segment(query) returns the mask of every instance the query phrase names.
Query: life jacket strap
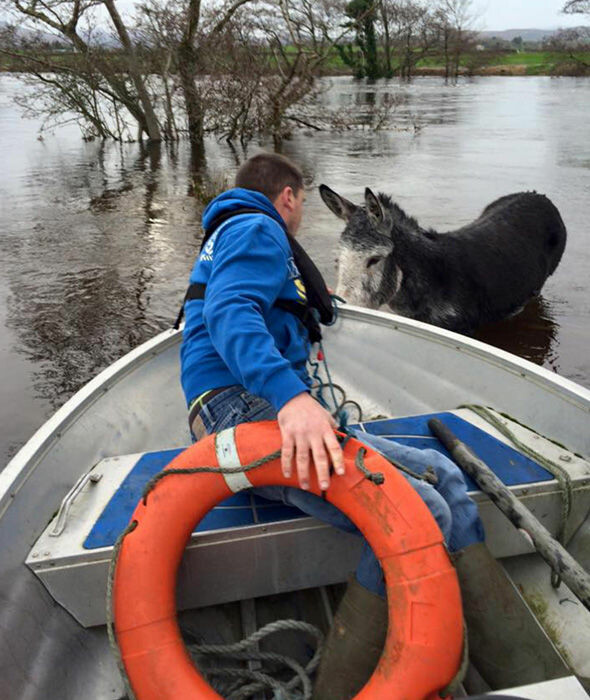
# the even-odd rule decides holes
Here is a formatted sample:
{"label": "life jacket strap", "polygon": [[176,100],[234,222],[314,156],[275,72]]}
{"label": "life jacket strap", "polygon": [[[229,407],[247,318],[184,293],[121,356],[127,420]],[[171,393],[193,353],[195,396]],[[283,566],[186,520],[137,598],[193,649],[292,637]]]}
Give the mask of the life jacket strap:
{"label": "life jacket strap", "polygon": [[[309,334],[310,342],[315,343],[322,339],[319,323],[311,310],[307,305],[294,300],[284,299],[277,299],[272,305],[294,315],[300,320],[307,329]],[[185,295],[182,310],[186,302],[194,300],[204,300],[206,292],[206,284],[202,283],[191,283]],[[181,314],[178,318],[182,319]]]}

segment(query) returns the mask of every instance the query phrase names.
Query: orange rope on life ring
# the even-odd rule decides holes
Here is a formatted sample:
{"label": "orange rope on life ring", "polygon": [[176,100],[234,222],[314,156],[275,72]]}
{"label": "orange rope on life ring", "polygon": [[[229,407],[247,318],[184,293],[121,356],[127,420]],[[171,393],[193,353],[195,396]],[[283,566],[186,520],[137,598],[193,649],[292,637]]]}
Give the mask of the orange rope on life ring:
{"label": "orange rope on life ring", "polygon": [[[385,646],[377,668],[365,687],[356,695],[356,700],[436,700],[442,688],[452,680],[461,662],[463,639],[462,612],[458,581],[443,542],[443,536],[423,501],[402,475],[380,455],[368,449],[365,461],[368,470],[385,472],[385,481],[381,486],[370,482],[353,464],[361,443],[352,439],[343,447],[347,474],[333,478],[325,496],[357,525],[368,541],[383,567],[388,598],[388,630]],[[138,700],[212,700],[221,698],[198,672],[187,651],[177,625],[175,595],[177,570],[187,542],[194,528],[210,509],[236,491],[253,486],[282,485],[298,487],[296,474],[285,480],[278,458],[246,473],[233,474],[209,473],[172,475],[159,481],[149,495],[146,504],[140,503],[132,516],[138,526],[123,539],[116,565],[113,588],[115,633],[129,682]],[[191,468],[205,465],[234,466],[248,464],[280,448],[281,438],[276,421],[244,424],[201,440],[173,460],[167,469]],[[312,475],[310,491],[321,495],[316,476]]]}

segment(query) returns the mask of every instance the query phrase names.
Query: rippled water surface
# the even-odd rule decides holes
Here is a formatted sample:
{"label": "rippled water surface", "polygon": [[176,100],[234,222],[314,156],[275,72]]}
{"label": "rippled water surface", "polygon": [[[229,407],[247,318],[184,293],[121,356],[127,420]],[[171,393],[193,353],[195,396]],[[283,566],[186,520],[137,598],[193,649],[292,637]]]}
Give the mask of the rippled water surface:
{"label": "rippled water surface", "polygon": [[[230,181],[243,154],[209,139],[205,166],[198,172],[186,146],[143,149],[137,144],[84,143],[72,124],[38,140],[39,122],[22,120],[11,96],[24,89],[14,76],[0,76],[0,195],[2,206],[0,238],[0,373],[3,399],[0,405],[0,465],[79,387],[126,351],[173,323],[198,246],[201,203],[192,190],[203,174]],[[444,232],[475,219],[487,203],[508,192],[533,189],[547,194],[558,207],[568,230],[568,243],[560,266],[544,287],[542,296],[531,302],[519,316],[479,331],[477,337],[549,368],[584,385],[590,387],[590,248],[589,244],[590,146],[589,130],[590,80],[570,78],[504,78],[486,77],[448,87],[437,78],[419,79],[409,86],[383,81],[371,86],[343,78],[330,80],[324,99],[332,109],[353,113],[381,105],[385,94],[396,94],[395,130],[298,133],[285,144],[284,152],[299,162],[314,185],[323,182],[358,203],[366,186],[388,193],[422,224]],[[333,284],[340,222],[324,207],[315,188],[309,192],[301,239]]]}

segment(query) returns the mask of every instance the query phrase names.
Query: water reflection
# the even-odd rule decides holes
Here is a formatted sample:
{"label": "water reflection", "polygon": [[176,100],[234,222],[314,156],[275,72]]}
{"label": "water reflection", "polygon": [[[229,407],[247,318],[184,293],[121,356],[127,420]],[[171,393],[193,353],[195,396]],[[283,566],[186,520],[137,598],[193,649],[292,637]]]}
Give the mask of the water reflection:
{"label": "water reflection", "polygon": [[127,278],[113,266],[105,266],[61,273],[50,279],[12,285],[12,297],[9,307],[8,326],[14,329],[20,341],[20,352],[34,364],[33,383],[36,394],[55,409],[91,377],[106,366],[158,330],[146,316],[147,301],[146,294],[151,275],[143,269]]}
{"label": "water reflection", "polygon": [[360,122],[367,124],[367,114],[386,109],[395,117],[392,121],[399,128],[412,128],[418,123],[424,128],[430,125],[450,125],[462,122],[473,106],[464,89],[466,84],[450,86],[441,82],[419,80],[410,84],[394,79],[365,82],[361,81],[354,83],[354,90],[351,90],[351,81],[347,78],[330,78],[331,89],[324,95],[324,102],[328,107],[333,109],[353,111],[357,117],[361,117]]}
{"label": "water reflection", "polygon": [[474,337],[482,341],[540,365],[545,366],[557,372],[559,371],[559,362],[556,350],[556,343],[559,327],[553,317],[550,305],[541,295],[531,300],[520,313],[513,317],[502,321],[484,326],[475,333]]}
{"label": "water reflection", "polygon": [[[42,219],[29,227],[24,226],[12,239],[4,239],[3,254],[14,262],[7,276],[10,292],[6,326],[13,330],[18,340],[17,351],[29,360],[33,368],[31,382],[37,396],[55,409],[99,371],[140,343],[171,324],[185,282],[183,274],[170,292],[169,308],[159,317],[151,302],[158,270],[166,265],[166,254],[171,248],[167,217],[171,201],[167,179],[161,175],[162,149],[157,145],[120,149],[116,144],[101,144],[87,162],[60,163],[60,177],[57,183],[35,170],[28,179],[54,204],[51,214],[46,210],[36,211],[33,217]],[[197,213],[192,206],[185,207],[186,218],[194,223]],[[183,179],[184,184],[193,180],[188,172]]]}
{"label": "water reflection", "polygon": [[357,107],[366,106],[375,106],[377,98],[377,92],[369,90],[363,92],[361,91],[358,92],[355,97],[355,103]]}
{"label": "water reflection", "polygon": [[[15,404],[11,408],[31,434],[47,415],[100,370],[140,342],[173,324],[198,247],[200,213],[207,198],[232,180],[238,165],[268,142],[233,147],[208,138],[205,154],[190,149],[185,142],[165,146],[83,143],[75,129],[38,142],[30,122],[23,122],[0,90],[0,140],[5,162],[0,178],[3,218],[0,239],[0,322],[6,341],[0,352],[1,367],[18,367],[18,379],[3,377]],[[447,231],[475,219],[486,204],[511,191],[536,189],[549,195],[561,211],[569,233],[563,261],[543,289],[543,296],[529,303],[518,317],[481,329],[476,337],[584,383],[590,384],[588,287],[587,194],[590,187],[590,142],[586,137],[585,105],[590,97],[590,82],[573,79],[482,79],[449,88],[439,79],[420,79],[409,85],[385,80],[370,85],[333,78],[323,99],[336,110],[378,108],[393,94],[397,129],[375,132],[361,129],[312,135],[297,131],[282,150],[300,164],[310,186],[300,238],[330,283],[335,284],[335,259],[341,223],[324,206],[314,188],[323,181],[352,201],[361,202],[365,186],[388,193],[424,226]],[[0,423],[0,446],[4,455],[15,431],[4,418]],[[18,84],[15,78],[0,78],[0,88]],[[424,126],[419,135],[409,127],[415,119]]]}

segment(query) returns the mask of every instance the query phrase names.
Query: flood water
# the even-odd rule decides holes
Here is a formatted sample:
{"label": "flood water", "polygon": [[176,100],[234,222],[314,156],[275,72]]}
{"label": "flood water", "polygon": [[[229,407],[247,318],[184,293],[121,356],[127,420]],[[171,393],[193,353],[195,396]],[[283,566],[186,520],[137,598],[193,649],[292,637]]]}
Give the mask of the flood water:
{"label": "flood water", "polygon": [[[0,201],[0,384],[0,469],[43,421],[92,376],[129,350],[173,323],[198,246],[201,203],[192,191],[199,178],[186,145],[145,149],[136,144],[85,143],[71,123],[38,141],[39,122],[22,119],[11,97],[24,89],[16,76],[0,75]],[[439,78],[422,78],[407,86],[389,80],[370,85],[347,78],[330,79],[323,100],[334,110],[353,113],[380,106],[386,94],[396,94],[395,128],[376,132],[359,129],[340,132],[298,132],[284,145],[284,152],[300,163],[311,183],[300,238],[329,281],[334,284],[339,222],[323,205],[314,186],[324,182],[348,198],[360,203],[365,186],[386,192],[421,224],[444,232],[475,219],[487,203],[509,192],[533,189],[548,195],[559,209],[568,231],[568,241],[562,262],[541,293],[519,316],[479,331],[477,337],[590,387],[590,232],[589,223],[590,167],[590,79],[540,77],[514,78],[485,77],[446,87]],[[250,144],[247,155],[209,138],[203,172],[216,180],[230,182],[239,162],[262,144]]]}

